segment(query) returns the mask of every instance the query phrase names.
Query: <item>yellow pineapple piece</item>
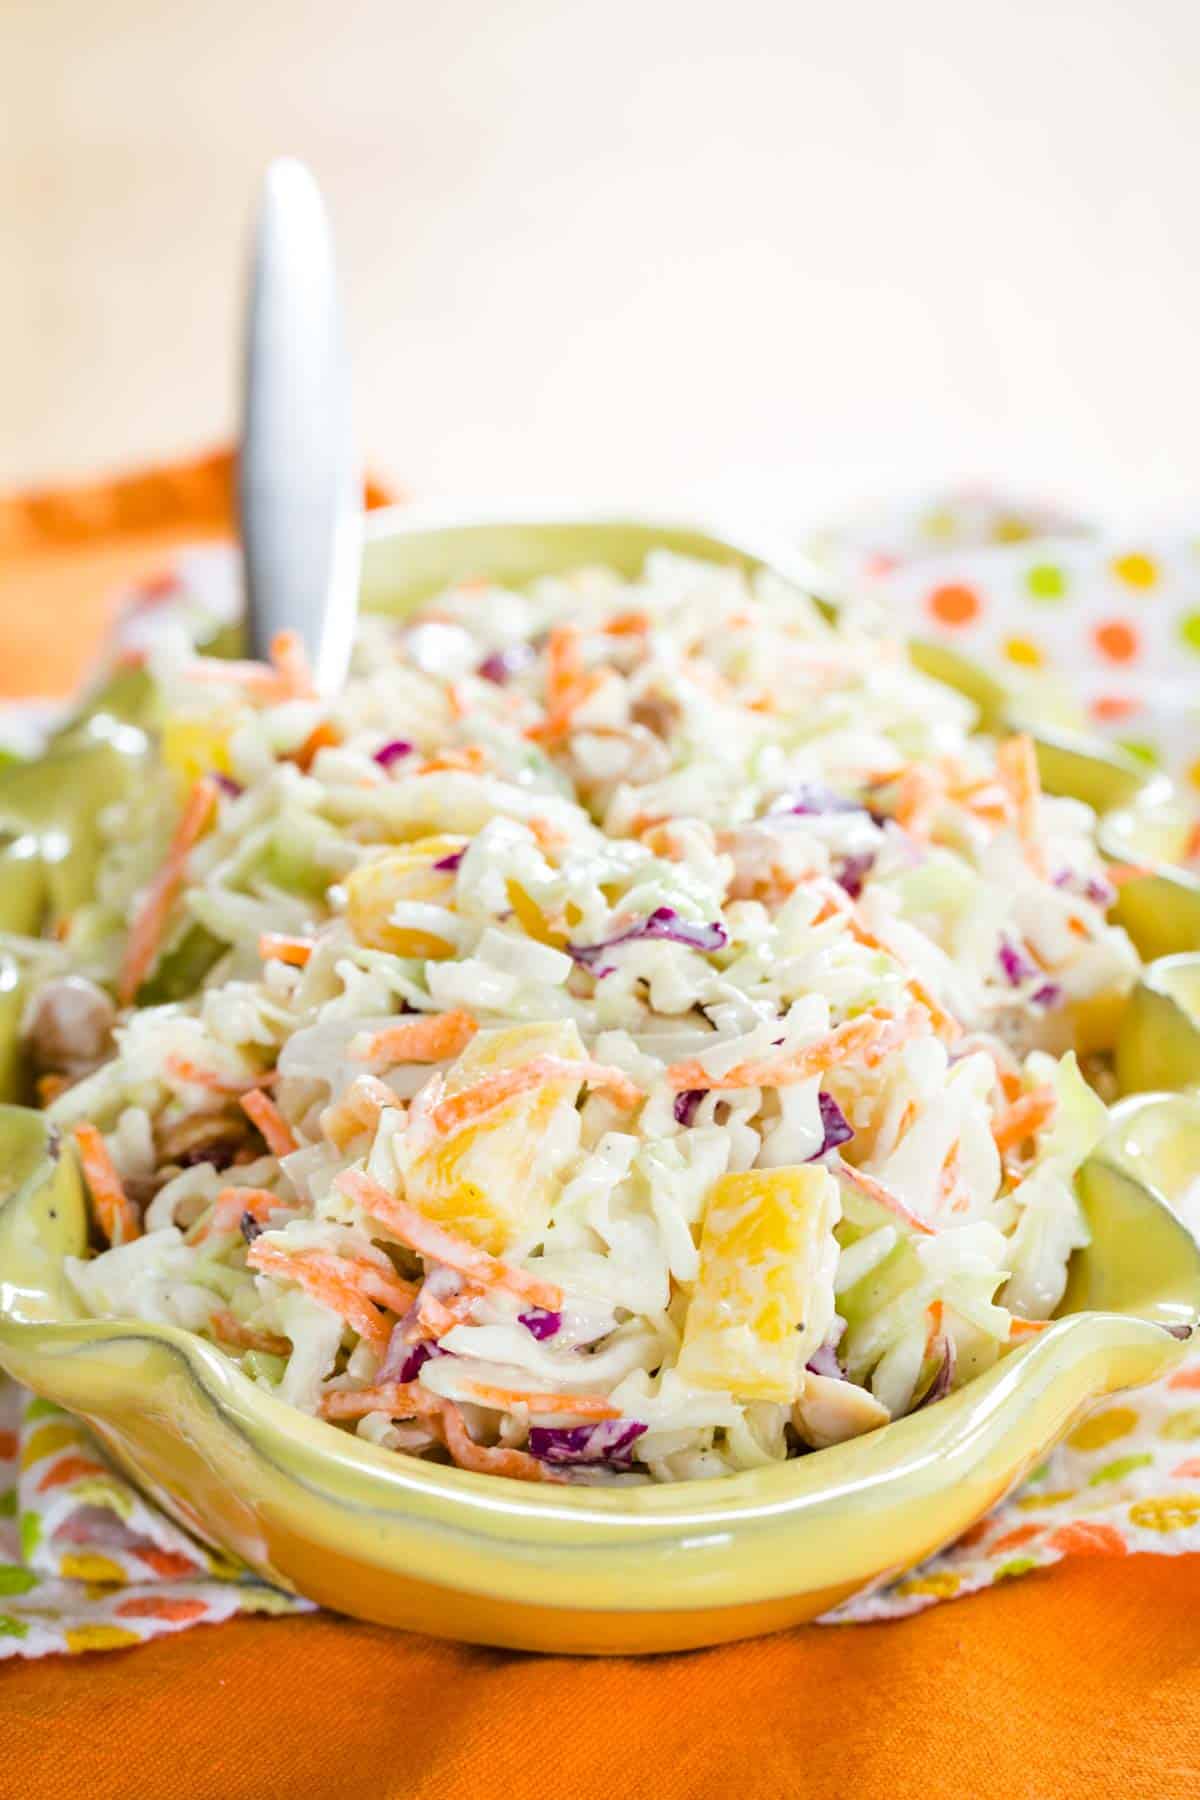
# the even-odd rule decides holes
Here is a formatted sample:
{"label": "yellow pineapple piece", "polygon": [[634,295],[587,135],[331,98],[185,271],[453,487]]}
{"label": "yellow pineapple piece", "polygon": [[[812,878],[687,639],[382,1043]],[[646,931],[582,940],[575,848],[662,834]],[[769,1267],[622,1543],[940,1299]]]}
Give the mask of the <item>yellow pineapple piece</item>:
{"label": "yellow pineapple piece", "polygon": [[447,958],[454,953],[454,944],[434,932],[390,922],[393,909],[400,902],[446,905],[454,891],[454,871],[439,869],[434,865],[465,849],[467,840],[461,837],[437,836],[419,839],[355,869],[346,880],[348,922],[358,944],[412,958]]}
{"label": "yellow pineapple piece", "polygon": [[[581,1083],[577,1075],[548,1081],[500,1102],[404,1164],[405,1197],[425,1215],[494,1254],[505,1254],[514,1244],[531,1245],[545,1226],[563,1169],[578,1147],[579,1125],[575,1102]],[[546,1055],[576,1062],[586,1053],[572,1020],[516,1026],[479,1033],[446,1074],[446,1097],[460,1094],[492,1076]]]}
{"label": "yellow pineapple piece", "polygon": [[509,878],[506,887],[509,903],[518,922],[525,933],[536,941],[561,950],[566,941],[566,933],[551,926],[540,908],[524,886],[514,878]]}
{"label": "yellow pineapple piece", "polygon": [[838,1251],[832,1230],[841,1214],[837,1185],[827,1170],[815,1164],[724,1175],[714,1186],[708,1200],[701,1239],[699,1272],[687,1313],[678,1367],[681,1377],[698,1386],[730,1391],[740,1398],[792,1403],[800,1392],[804,1363],[826,1336],[834,1311],[833,1276]]}
{"label": "yellow pineapple piece", "polygon": [[230,726],[228,718],[219,714],[178,714],[167,717],[161,728],[161,752],[164,763],[177,778],[181,789],[186,790],[203,775],[214,772],[226,775],[231,774],[228,743]]}

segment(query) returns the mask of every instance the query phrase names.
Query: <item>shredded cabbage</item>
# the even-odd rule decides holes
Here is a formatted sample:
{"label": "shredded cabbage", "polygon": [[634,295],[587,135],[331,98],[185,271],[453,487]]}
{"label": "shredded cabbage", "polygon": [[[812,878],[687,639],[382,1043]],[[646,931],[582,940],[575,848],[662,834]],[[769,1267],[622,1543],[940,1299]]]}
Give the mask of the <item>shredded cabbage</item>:
{"label": "shredded cabbage", "polygon": [[[283,678],[250,681],[171,643],[152,662],[164,724],[162,774],[98,820],[105,848],[93,900],[74,915],[52,963],[114,989],[191,780],[218,774],[213,826],[192,847],[141,1001],[121,1011],[107,1060],[49,1081],[50,1119],[64,1131],[95,1124],[144,1234],[68,1265],[79,1300],[92,1314],[150,1319],[204,1334],[279,1397],[394,1450],[535,1480],[691,1480],[769,1464],[874,1428],[963,1384],[1055,1309],[1087,1229],[1071,1183],[1108,1115],[1070,1052],[1072,1008],[1120,1001],[1138,967],[1129,940],[1104,917],[1111,894],[1086,807],[1038,794],[1025,751],[975,736],[970,706],[849,615],[834,626],[780,581],[654,552],[636,580],[588,568],[513,591],[477,582],[450,589],[408,623],[364,619],[346,692],[328,707]],[[204,950],[197,986],[152,1005],[153,985],[187,941]],[[737,1374],[695,1348],[696,1320],[712,1314],[734,1329]],[[811,1169],[827,1170],[837,1198],[811,1211]]]}

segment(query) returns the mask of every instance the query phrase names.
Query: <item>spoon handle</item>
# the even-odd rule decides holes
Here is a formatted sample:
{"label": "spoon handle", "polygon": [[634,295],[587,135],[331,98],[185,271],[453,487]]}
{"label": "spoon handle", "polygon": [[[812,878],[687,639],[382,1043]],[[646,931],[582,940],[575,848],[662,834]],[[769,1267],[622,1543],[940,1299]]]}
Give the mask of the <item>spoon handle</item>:
{"label": "spoon handle", "polygon": [[354,629],[361,544],[361,486],[352,440],[348,368],[331,237],[321,194],[308,168],[291,158],[280,158],[267,169],[257,223],[245,334],[242,419],[238,490],[249,651],[265,658],[275,633],[288,628],[301,634],[321,694],[332,694],[346,678]]}

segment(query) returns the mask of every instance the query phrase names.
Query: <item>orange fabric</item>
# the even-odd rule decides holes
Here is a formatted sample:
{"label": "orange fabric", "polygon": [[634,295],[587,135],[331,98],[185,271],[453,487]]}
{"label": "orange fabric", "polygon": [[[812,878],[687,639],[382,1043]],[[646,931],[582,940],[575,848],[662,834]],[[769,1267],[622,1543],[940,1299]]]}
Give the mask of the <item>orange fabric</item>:
{"label": "orange fabric", "polygon": [[[183,545],[229,537],[233,513],[234,457],[225,450],[111,480],[0,496],[0,696],[10,698],[68,694],[81,680],[114,611],[121,587],[168,570],[172,552]],[[367,480],[364,494],[368,506],[384,505],[392,496],[378,482]]]}
{"label": "orange fabric", "polygon": [[[473,1650],[323,1616],[201,1627],[137,1650],[0,1666],[0,1791],[35,1800],[124,1800],[135,1791],[163,1800],[357,1800],[366,1791],[382,1800],[626,1800],[803,1800],[807,1796],[899,1800],[1190,1800],[1200,1776],[1200,1558],[1110,1557],[1100,1536],[1076,1560],[898,1623],[837,1629],[813,1627],[721,1650],[646,1660],[577,1661]],[[0,504],[0,694],[66,691],[95,648],[112,584],[153,569],[173,546],[227,530],[230,459],[210,459],[124,483]]]}
{"label": "orange fabric", "polygon": [[135,1792],[164,1800],[493,1800],[968,1800],[1192,1800],[1200,1774],[1200,1558],[1133,1557],[1118,1563],[1082,1560],[892,1624],[808,1629],[712,1651],[660,1658],[577,1661],[462,1648],[329,1617],[234,1622],[76,1661],[9,1662],[0,1674],[3,1762],[23,1800],[127,1800]]}

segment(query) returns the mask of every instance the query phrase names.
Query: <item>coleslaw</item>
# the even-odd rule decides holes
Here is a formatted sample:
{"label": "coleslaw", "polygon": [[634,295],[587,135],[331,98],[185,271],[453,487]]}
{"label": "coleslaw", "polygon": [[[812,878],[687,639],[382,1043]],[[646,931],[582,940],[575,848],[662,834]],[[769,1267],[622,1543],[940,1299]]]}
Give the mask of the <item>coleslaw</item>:
{"label": "coleslaw", "polygon": [[916,672],[904,649],[849,612],[834,622],[780,579],[654,552],[636,580],[589,568],[516,590],[463,581],[405,621],[363,618],[349,684],[333,704],[315,697],[298,644],[281,640],[270,666],[204,658],[180,635],[150,658],[162,731],[158,774],[99,820],[105,847],[92,900],[67,921],[25,1022],[50,1120],[75,1142],[91,1202],[96,1247],[68,1269],[84,1308],[199,1332],[270,1393],[388,1450],[524,1480],[622,1484],[722,1476],[830,1446],[938,1400],[1046,1324],[1088,1232],[1071,1179],[1105,1127],[1104,1060],[1138,964],[1129,940],[1105,919],[1113,891],[1085,805],[1041,794],[1030,740],[980,738],[967,700]]}

